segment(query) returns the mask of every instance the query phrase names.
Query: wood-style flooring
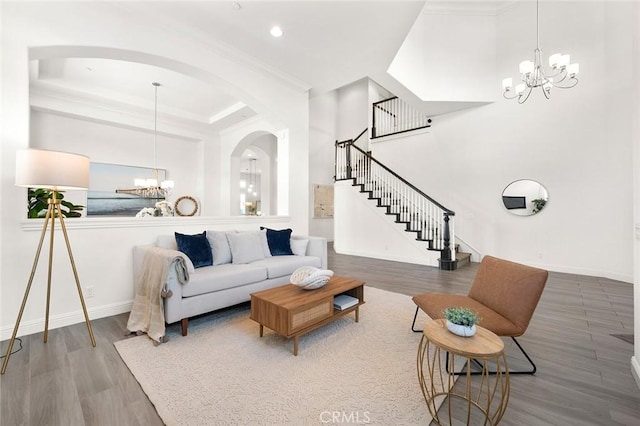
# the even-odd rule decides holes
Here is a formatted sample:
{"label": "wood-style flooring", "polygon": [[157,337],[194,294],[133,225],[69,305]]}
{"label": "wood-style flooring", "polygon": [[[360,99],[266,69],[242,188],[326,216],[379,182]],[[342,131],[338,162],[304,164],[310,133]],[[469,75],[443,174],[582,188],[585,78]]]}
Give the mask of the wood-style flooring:
{"label": "wood-style flooring", "polygon": [[[536,376],[512,376],[510,401],[502,425],[640,425],[640,391],[631,374],[630,359],[633,354],[633,345],[611,334],[633,334],[633,288],[631,284],[600,278],[550,272],[550,277],[528,331],[519,340],[538,365]],[[0,379],[0,426],[21,425],[162,425],[161,421],[152,405],[111,344],[122,339],[128,313],[91,321],[98,347],[91,347],[84,323],[50,331],[47,345],[42,342],[42,333],[23,337],[22,350],[11,357],[7,371]],[[428,292],[467,293],[478,265],[473,263],[455,271],[442,271],[430,267],[337,254],[329,247],[329,268],[339,274],[357,277],[373,287],[410,295]],[[517,351],[505,340],[511,368],[526,367]],[[3,355],[7,345],[6,340],[0,347]],[[416,381],[416,392],[420,392]]]}

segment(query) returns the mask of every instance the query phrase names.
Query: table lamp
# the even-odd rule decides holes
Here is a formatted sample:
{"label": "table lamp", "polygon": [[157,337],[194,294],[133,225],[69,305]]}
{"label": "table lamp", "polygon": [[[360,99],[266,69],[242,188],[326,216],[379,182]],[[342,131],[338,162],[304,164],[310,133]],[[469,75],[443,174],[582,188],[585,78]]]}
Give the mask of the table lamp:
{"label": "table lamp", "polygon": [[43,341],[47,343],[52,270],[55,227],[55,221],[58,217],[62,229],[77,288],[92,346],[96,346],[95,340],[86,307],[61,208],[61,201],[58,197],[58,192],[62,190],[86,190],[89,186],[89,170],[90,162],[88,157],[76,154],[54,151],[31,149],[19,150],[16,155],[16,175],[15,184],[22,187],[39,188],[44,188],[52,191],[51,196],[48,200],[48,206],[38,246],[36,252],[31,272],[19,312],[4,360],[0,374],[5,373],[34,277],[47,229],[50,223],[50,235],[45,322]]}

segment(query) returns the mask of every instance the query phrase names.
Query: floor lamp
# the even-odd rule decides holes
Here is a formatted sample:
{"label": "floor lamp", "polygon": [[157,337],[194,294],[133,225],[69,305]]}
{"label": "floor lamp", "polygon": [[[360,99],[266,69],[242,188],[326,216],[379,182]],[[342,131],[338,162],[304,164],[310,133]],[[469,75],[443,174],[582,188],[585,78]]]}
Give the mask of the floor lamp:
{"label": "floor lamp", "polygon": [[81,155],[54,151],[28,149],[18,151],[16,155],[16,177],[15,184],[22,187],[43,188],[52,190],[52,195],[48,202],[48,206],[40,238],[31,272],[7,351],[2,366],[0,374],[5,373],[34,277],[47,229],[50,222],[50,233],[48,267],[45,324],[43,341],[47,343],[54,242],[56,217],[59,220],[63,233],[77,288],[92,346],[96,345],[81,288],[61,208],[61,200],[57,197],[60,190],[87,190],[89,185],[89,158]]}

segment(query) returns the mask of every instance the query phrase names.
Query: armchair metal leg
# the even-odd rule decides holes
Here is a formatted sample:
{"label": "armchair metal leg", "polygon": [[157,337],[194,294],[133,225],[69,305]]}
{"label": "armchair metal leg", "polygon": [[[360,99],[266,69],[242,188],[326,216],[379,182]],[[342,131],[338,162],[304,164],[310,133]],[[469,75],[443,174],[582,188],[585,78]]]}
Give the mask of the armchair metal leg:
{"label": "armchair metal leg", "polygon": [[415,324],[420,307],[416,307],[416,309],[411,327],[412,331],[415,332],[421,333],[424,331],[422,330],[416,330],[415,328]]}
{"label": "armchair metal leg", "polygon": [[[516,339],[515,337],[511,337],[512,339],[525,357],[529,363],[532,368],[529,370],[513,371],[509,370],[509,375],[520,374],[534,375],[538,369],[530,357]],[[445,365],[447,374],[459,375],[463,375],[468,374],[464,371],[450,373],[448,369],[449,361],[449,354],[450,353],[446,352],[446,356]],[[471,375],[478,375],[482,373],[479,371],[471,372]],[[494,371],[490,371],[489,374],[494,375],[497,373]],[[480,365],[478,361],[474,359],[473,362]]]}
{"label": "armchair metal leg", "polygon": [[512,337],[512,339],[526,358],[530,364],[532,368],[531,370],[510,372],[510,374],[528,374],[532,375],[536,373],[537,369],[537,368],[533,361],[515,338],[516,337]]}

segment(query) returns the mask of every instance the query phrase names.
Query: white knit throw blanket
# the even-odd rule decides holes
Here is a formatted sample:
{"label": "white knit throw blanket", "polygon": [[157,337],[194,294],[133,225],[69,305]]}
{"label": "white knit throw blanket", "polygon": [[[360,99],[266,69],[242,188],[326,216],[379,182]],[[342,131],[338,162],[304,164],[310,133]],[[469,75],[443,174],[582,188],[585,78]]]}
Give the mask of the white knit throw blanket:
{"label": "white knit throw blanket", "polygon": [[137,291],[133,303],[127,325],[127,334],[134,333],[140,334],[145,333],[157,344],[165,342],[165,326],[163,298],[172,296],[171,292],[166,289],[168,276],[171,268],[176,268],[179,284],[185,284],[188,280],[188,271],[183,257],[175,252],[153,247],[145,256],[143,260],[142,271],[136,284]]}

